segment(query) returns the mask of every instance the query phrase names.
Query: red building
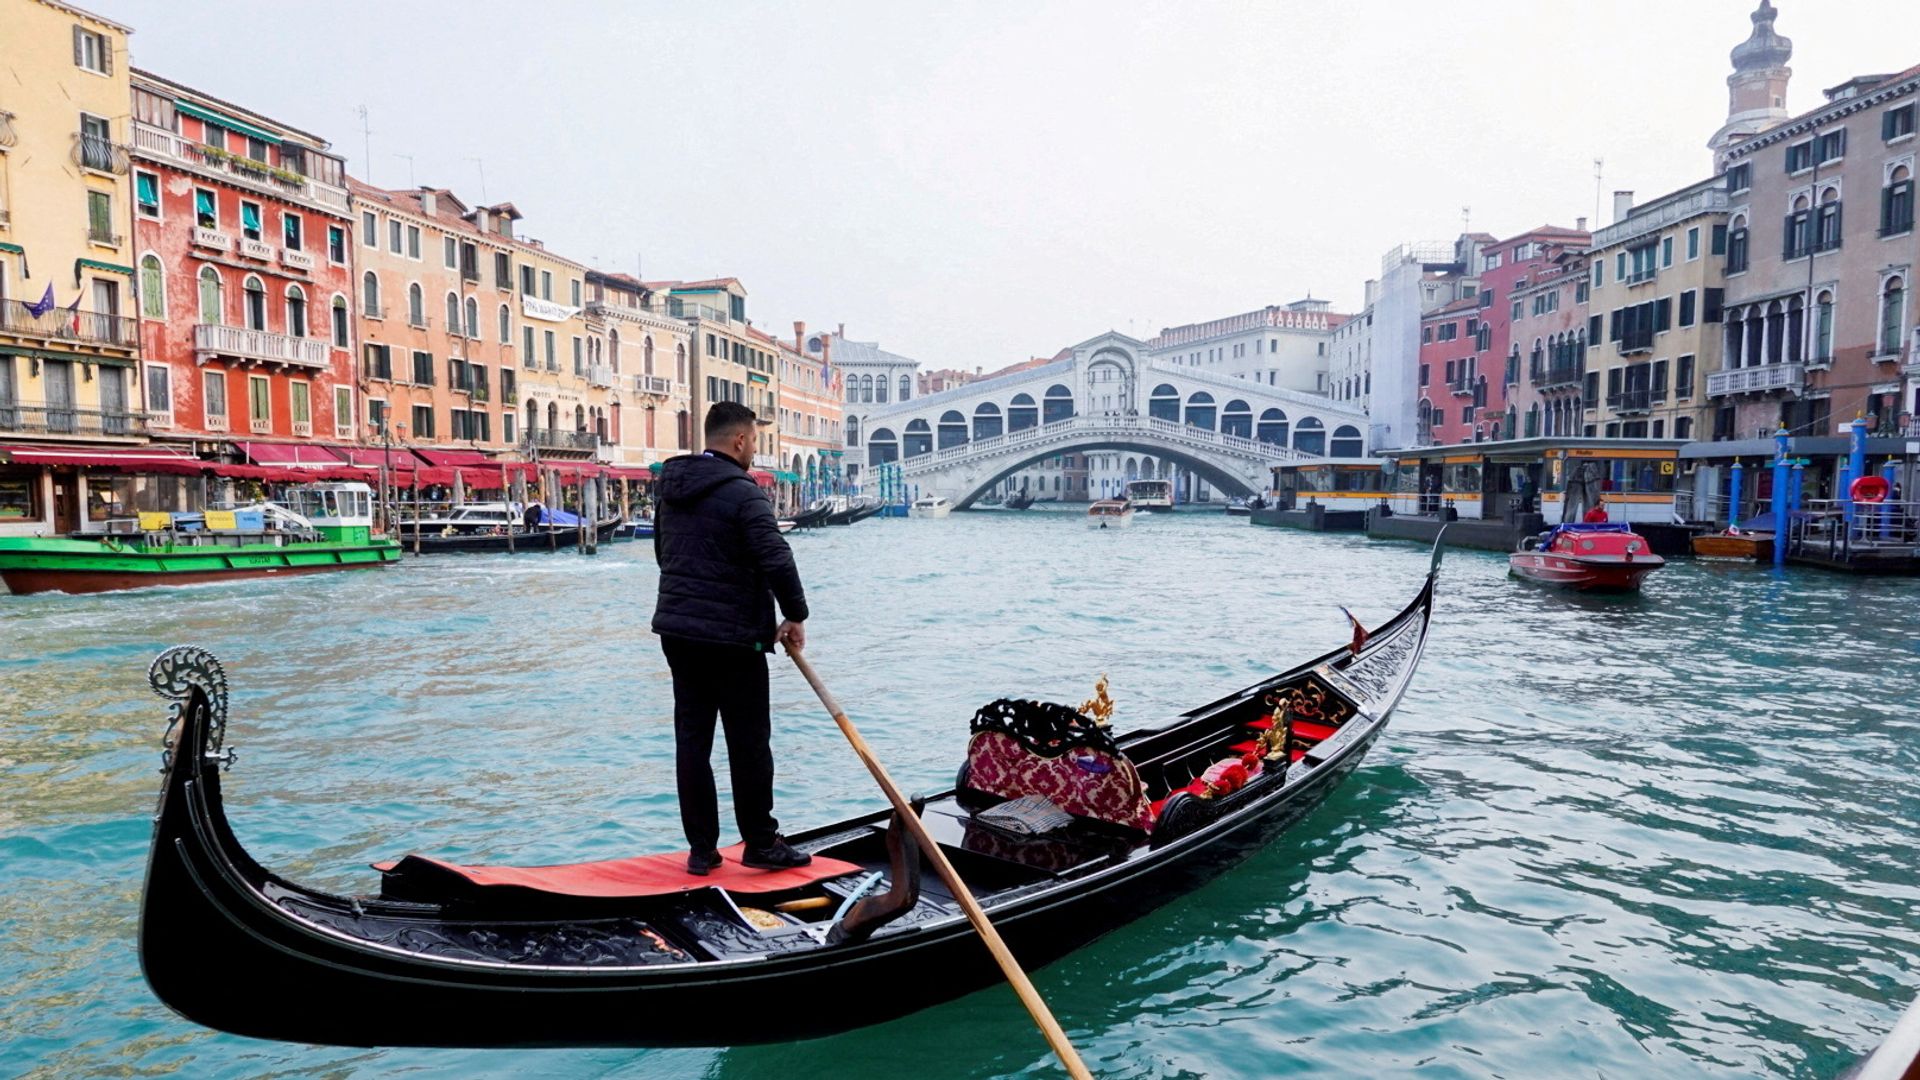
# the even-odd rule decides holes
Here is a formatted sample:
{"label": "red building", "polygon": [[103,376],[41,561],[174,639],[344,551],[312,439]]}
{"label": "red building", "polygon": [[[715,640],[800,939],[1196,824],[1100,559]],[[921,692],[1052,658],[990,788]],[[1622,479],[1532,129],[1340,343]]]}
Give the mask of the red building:
{"label": "red building", "polygon": [[134,229],[147,404],[154,437],[229,442],[255,460],[286,460],[289,451],[257,444],[354,440],[352,239],[343,164],[319,138],[147,72],[132,72]]}
{"label": "red building", "polygon": [[[1436,418],[1447,421],[1433,424],[1435,440],[1442,444],[1515,438],[1509,427],[1509,390],[1515,381],[1512,329],[1515,320],[1534,313],[1514,296],[1545,274],[1558,272],[1561,257],[1569,251],[1584,251],[1592,242],[1583,218],[1578,229],[1544,226],[1484,246],[1479,253],[1480,266],[1469,268],[1478,275],[1477,309],[1462,318],[1465,348],[1436,349],[1436,358],[1445,357],[1434,368],[1434,378],[1447,377],[1446,388],[1428,387]],[[1426,328],[1423,320],[1422,362],[1427,362]]]}
{"label": "red building", "polygon": [[1446,444],[1470,440],[1472,423],[1477,379],[1475,341],[1483,312],[1477,294],[1447,303],[1422,316],[1421,327],[1418,386],[1422,427],[1419,437],[1421,442]]}

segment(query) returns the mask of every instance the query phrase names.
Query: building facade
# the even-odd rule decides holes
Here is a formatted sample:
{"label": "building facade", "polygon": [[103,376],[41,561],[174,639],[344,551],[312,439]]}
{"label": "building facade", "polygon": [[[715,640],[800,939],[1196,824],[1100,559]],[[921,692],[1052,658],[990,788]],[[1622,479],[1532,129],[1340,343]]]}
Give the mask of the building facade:
{"label": "building facade", "polygon": [[1471,442],[1476,401],[1485,404],[1486,387],[1479,375],[1475,347],[1483,311],[1477,295],[1461,297],[1421,316],[1418,354],[1420,398],[1417,431],[1420,444]]}
{"label": "building facade", "polygon": [[871,415],[889,405],[914,399],[919,361],[881,349],[877,342],[863,342],[847,338],[843,323],[833,332],[815,332],[805,337],[805,351],[809,357],[823,357],[830,352],[833,364],[841,373],[843,388],[843,430],[847,452],[844,461],[849,484],[860,485],[868,465],[880,463],[862,447]]}
{"label": "building facade", "polygon": [[1616,193],[1616,221],[1595,235],[1589,270],[1590,308],[1587,365],[1582,375],[1583,433],[1608,438],[1692,439],[1705,436],[1710,420],[1705,383],[1719,368],[1728,213],[1725,186],[1717,177],[1635,206],[1629,193]]}
{"label": "building facade", "polygon": [[842,429],[844,386],[843,373],[832,365],[829,345],[819,360],[806,354],[806,324],[795,322],[793,341],[776,344],[779,457],[784,488],[779,492],[789,507],[801,507],[820,497],[839,492],[845,484],[845,436]]}
{"label": "building facade", "polygon": [[[1483,233],[1462,234],[1452,245],[1431,243],[1404,244],[1390,250],[1382,257],[1382,271],[1369,313],[1371,318],[1365,330],[1366,354],[1358,374],[1365,391],[1360,399],[1344,399],[1347,404],[1364,404],[1370,419],[1369,447],[1389,449],[1420,445],[1431,440],[1430,426],[1421,420],[1422,402],[1431,410],[1430,388],[1419,385],[1422,316],[1438,308],[1478,294],[1478,254],[1494,238]],[[1351,364],[1342,368],[1343,378],[1353,378]]]}
{"label": "building facade", "polygon": [[748,322],[746,289],[735,277],[690,282],[672,281],[649,283],[650,287],[665,294],[668,312],[689,325],[691,397],[694,426],[699,429],[710,406],[717,401],[734,401],[748,406],[762,422],[753,459],[756,468],[768,470],[778,467],[776,418],[778,409],[774,339],[753,329]]}
{"label": "building facade", "polygon": [[350,443],[357,438],[351,228],[343,161],[324,140],[151,73],[135,71],[131,80],[133,215],[147,419],[154,437],[188,441],[211,451],[230,443],[241,457],[273,464],[284,458],[272,445],[290,442]]}
{"label": "building facade", "polygon": [[1509,418],[1503,428],[1510,438],[1562,437],[1582,435],[1585,419],[1584,390],[1589,327],[1590,284],[1587,253],[1570,248],[1509,295],[1517,313],[1512,318],[1508,353],[1503,372],[1507,387]]}
{"label": "building facade", "polygon": [[1330,302],[1309,298],[1204,322],[1164,328],[1145,344],[1150,358],[1182,366],[1200,367],[1226,375],[1305,393],[1329,393],[1330,350],[1337,328],[1350,317],[1332,312]]}
{"label": "building facade", "polygon": [[629,275],[588,270],[586,315],[598,362],[605,365],[613,383],[608,407],[616,422],[615,460],[627,464],[652,464],[694,449],[689,377],[691,332],[686,322],[665,313],[665,298]]}
{"label": "building facade", "polygon": [[[131,236],[127,28],[64,3],[7,0],[0,4],[0,25],[5,27],[8,75],[0,89],[0,443],[135,444],[147,435],[138,368],[139,334],[134,317],[134,240]],[[41,467],[8,454],[9,464],[0,464],[0,536],[79,530],[108,512],[103,486],[90,487],[83,469]]]}

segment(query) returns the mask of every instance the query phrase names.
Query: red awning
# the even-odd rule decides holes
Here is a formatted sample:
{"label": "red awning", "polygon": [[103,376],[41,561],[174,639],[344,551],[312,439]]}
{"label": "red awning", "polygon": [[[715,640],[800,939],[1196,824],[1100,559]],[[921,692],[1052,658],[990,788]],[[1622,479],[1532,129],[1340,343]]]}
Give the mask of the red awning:
{"label": "red awning", "polygon": [[128,472],[145,472],[193,475],[207,468],[209,463],[184,453],[166,448],[148,446],[120,448],[112,447],[46,447],[10,446],[0,448],[8,461],[22,465],[107,468]]}
{"label": "red awning", "polygon": [[610,478],[646,483],[652,481],[656,475],[646,467],[625,467],[609,466],[604,469],[604,474]]}
{"label": "red awning", "polygon": [[[340,451],[352,465],[377,469],[389,463],[389,450],[379,447],[339,447]],[[395,471],[414,470],[420,463],[411,451],[395,446],[390,453],[391,469]]]}
{"label": "red awning", "polygon": [[763,487],[772,487],[775,483],[775,478],[771,473],[761,470],[751,470],[748,475],[759,485]]}
{"label": "red awning", "polygon": [[250,461],[257,465],[320,468],[339,467],[343,459],[330,447],[324,445],[246,441],[238,443]]}
{"label": "red awning", "polygon": [[450,467],[496,467],[500,464],[498,460],[478,451],[461,449],[451,450],[422,449],[412,451],[431,465]]}

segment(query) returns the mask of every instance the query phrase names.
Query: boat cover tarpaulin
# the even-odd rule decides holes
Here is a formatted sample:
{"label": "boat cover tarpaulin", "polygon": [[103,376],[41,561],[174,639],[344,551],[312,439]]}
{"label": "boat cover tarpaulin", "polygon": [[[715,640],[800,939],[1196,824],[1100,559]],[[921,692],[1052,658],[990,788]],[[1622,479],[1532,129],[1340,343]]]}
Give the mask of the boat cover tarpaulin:
{"label": "boat cover tarpaulin", "polygon": [[566,527],[579,527],[582,523],[581,518],[577,515],[567,511],[550,508],[542,506],[540,520],[543,525]]}
{"label": "boat cover tarpaulin", "polygon": [[769,871],[742,866],[743,843],[721,850],[724,862],[706,877],[688,873],[686,853],[657,854],[626,859],[566,865],[527,867],[462,866],[411,854],[396,862],[372,864],[375,870],[406,872],[424,869],[420,864],[456,875],[479,887],[518,887],[556,895],[603,898],[651,896],[716,886],[735,894],[766,893],[800,888],[815,882],[859,872],[860,866],[816,855],[807,866]]}

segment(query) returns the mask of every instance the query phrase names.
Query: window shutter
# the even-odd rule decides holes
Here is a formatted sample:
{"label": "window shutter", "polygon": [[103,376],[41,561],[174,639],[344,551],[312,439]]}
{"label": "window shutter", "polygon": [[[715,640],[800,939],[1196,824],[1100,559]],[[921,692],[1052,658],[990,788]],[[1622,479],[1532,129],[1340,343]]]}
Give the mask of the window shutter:
{"label": "window shutter", "polygon": [[111,39],[103,34],[100,38],[100,46],[102,69],[105,74],[111,75],[113,71],[113,51]]}
{"label": "window shutter", "polygon": [[84,60],[83,29],[76,23],[72,28],[72,39],[73,61],[76,66],[83,66]]}
{"label": "window shutter", "polygon": [[1718,288],[1706,288],[1704,292],[1704,304],[1703,321],[1710,323],[1716,323],[1721,321],[1723,313],[1723,303],[1724,289]]}
{"label": "window shutter", "polygon": [[1783,258],[1792,258],[1794,254],[1794,237],[1795,215],[1788,214],[1783,221]]}
{"label": "window shutter", "polygon": [[1656,332],[1670,329],[1671,313],[1671,297],[1662,297],[1657,300],[1654,310],[1654,328]]}
{"label": "window shutter", "polygon": [[1715,255],[1726,255],[1728,229],[1726,225],[1721,224],[1712,226],[1711,243],[1711,253]]}
{"label": "window shutter", "polygon": [[1889,110],[1882,113],[1882,140],[1890,140],[1894,137],[1894,110]]}

